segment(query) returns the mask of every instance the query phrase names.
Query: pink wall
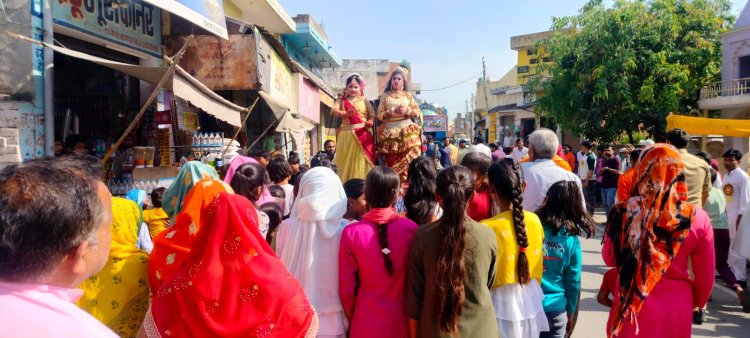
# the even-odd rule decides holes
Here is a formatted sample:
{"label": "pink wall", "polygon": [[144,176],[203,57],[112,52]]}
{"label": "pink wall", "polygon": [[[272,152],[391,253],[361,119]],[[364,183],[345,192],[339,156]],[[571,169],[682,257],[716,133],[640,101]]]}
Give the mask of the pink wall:
{"label": "pink wall", "polygon": [[299,91],[299,113],[316,123],[320,123],[320,93],[318,88],[309,81],[300,76]]}

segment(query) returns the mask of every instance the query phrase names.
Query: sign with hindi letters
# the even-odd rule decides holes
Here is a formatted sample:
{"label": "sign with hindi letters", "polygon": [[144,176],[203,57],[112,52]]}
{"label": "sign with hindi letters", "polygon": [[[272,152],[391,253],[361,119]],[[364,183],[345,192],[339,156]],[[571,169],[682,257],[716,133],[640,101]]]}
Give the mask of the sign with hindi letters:
{"label": "sign with hindi letters", "polygon": [[53,0],[53,20],[55,24],[71,29],[82,32],[118,45],[124,46],[157,57],[161,57],[161,10],[157,7],[141,0]]}
{"label": "sign with hindi letters", "polygon": [[144,0],[150,3],[183,18],[197,26],[201,27],[209,32],[225,39],[228,39],[228,34],[224,12],[223,0]]}
{"label": "sign with hindi letters", "polygon": [[[228,41],[213,35],[201,35],[194,38],[180,61],[180,66],[212,90],[244,90],[257,89],[257,77],[255,39],[252,35],[230,35]],[[175,37],[173,45],[174,53],[181,48],[187,37]]]}

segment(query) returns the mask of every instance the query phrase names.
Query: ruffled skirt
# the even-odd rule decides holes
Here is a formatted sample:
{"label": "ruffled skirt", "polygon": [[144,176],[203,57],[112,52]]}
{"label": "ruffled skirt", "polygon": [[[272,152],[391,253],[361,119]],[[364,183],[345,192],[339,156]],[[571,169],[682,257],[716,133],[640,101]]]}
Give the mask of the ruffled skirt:
{"label": "ruffled skirt", "polygon": [[528,284],[524,285],[516,283],[503,285],[491,290],[491,295],[500,333],[500,337],[507,338],[538,338],[541,331],[549,331],[549,325],[543,307],[542,302],[544,297],[543,290],[536,279],[532,279]]}
{"label": "ruffled skirt", "polygon": [[389,122],[385,123],[378,141],[378,151],[381,155],[385,155],[387,165],[398,173],[401,178],[402,182],[406,182],[408,167],[412,160],[413,160],[421,155],[421,127],[408,119],[403,121]]}

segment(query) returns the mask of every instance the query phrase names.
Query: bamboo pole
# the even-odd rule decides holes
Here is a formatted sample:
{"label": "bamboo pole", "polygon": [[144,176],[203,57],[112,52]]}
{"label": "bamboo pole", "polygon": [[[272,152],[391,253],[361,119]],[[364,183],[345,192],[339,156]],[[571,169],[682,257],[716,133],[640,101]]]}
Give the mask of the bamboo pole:
{"label": "bamboo pole", "polygon": [[177,65],[180,59],[183,55],[187,47],[194,38],[192,34],[186,39],[184,44],[178,52],[173,58],[169,67],[152,92],[148,99],[142,106],[139,112],[125,131],[111,148],[107,152],[101,161],[104,163],[112,156],[126,138],[133,130],[151,104],[156,98],[164,84],[171,78],[175,71]]}
{"label": "bamboo pole", "polygon": [[[241,125],[235,133],[232,139],[229,144],[231,145],[231,143],[235,141],[242,129],[245,128],[246,122],[250,115],[251,115],[252,111],[258,102],[260,98],[260,96],[258,96],[255,100],[254,102],[247,111],[247,114],[243,120]],[[226,146],[221,156],[222,160],[228,151],[229,147],[229,146]]]}
{"label": "bamboo pole", "polygon": [[271,123],[255,140],[251,145],[247,147],[248,152],[249,151],[274,125],[275,127],[275,123]]}

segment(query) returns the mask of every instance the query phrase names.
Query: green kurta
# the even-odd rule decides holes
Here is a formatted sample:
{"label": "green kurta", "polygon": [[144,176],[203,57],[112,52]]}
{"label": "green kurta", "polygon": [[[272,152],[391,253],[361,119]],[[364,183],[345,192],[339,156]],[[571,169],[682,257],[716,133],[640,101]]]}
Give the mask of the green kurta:
{"label": "green kurta", "polygon": [[[460,337],[495,338],[499,335],[490,292],[496,273],[497,244],[493,230],[466,217],[465,251],[464,257],[467,274],[465,285],[465,299],[460,320]],[[438,224],[434,222],[422,226],[418,229],[411,246],[407,282],[407,300],[406,304],[407,314],[411,319],[418,320],[418,337],[450,337],[447,333],[437,331],[435,311],[437,254],[441,249],[442,237]]]}

